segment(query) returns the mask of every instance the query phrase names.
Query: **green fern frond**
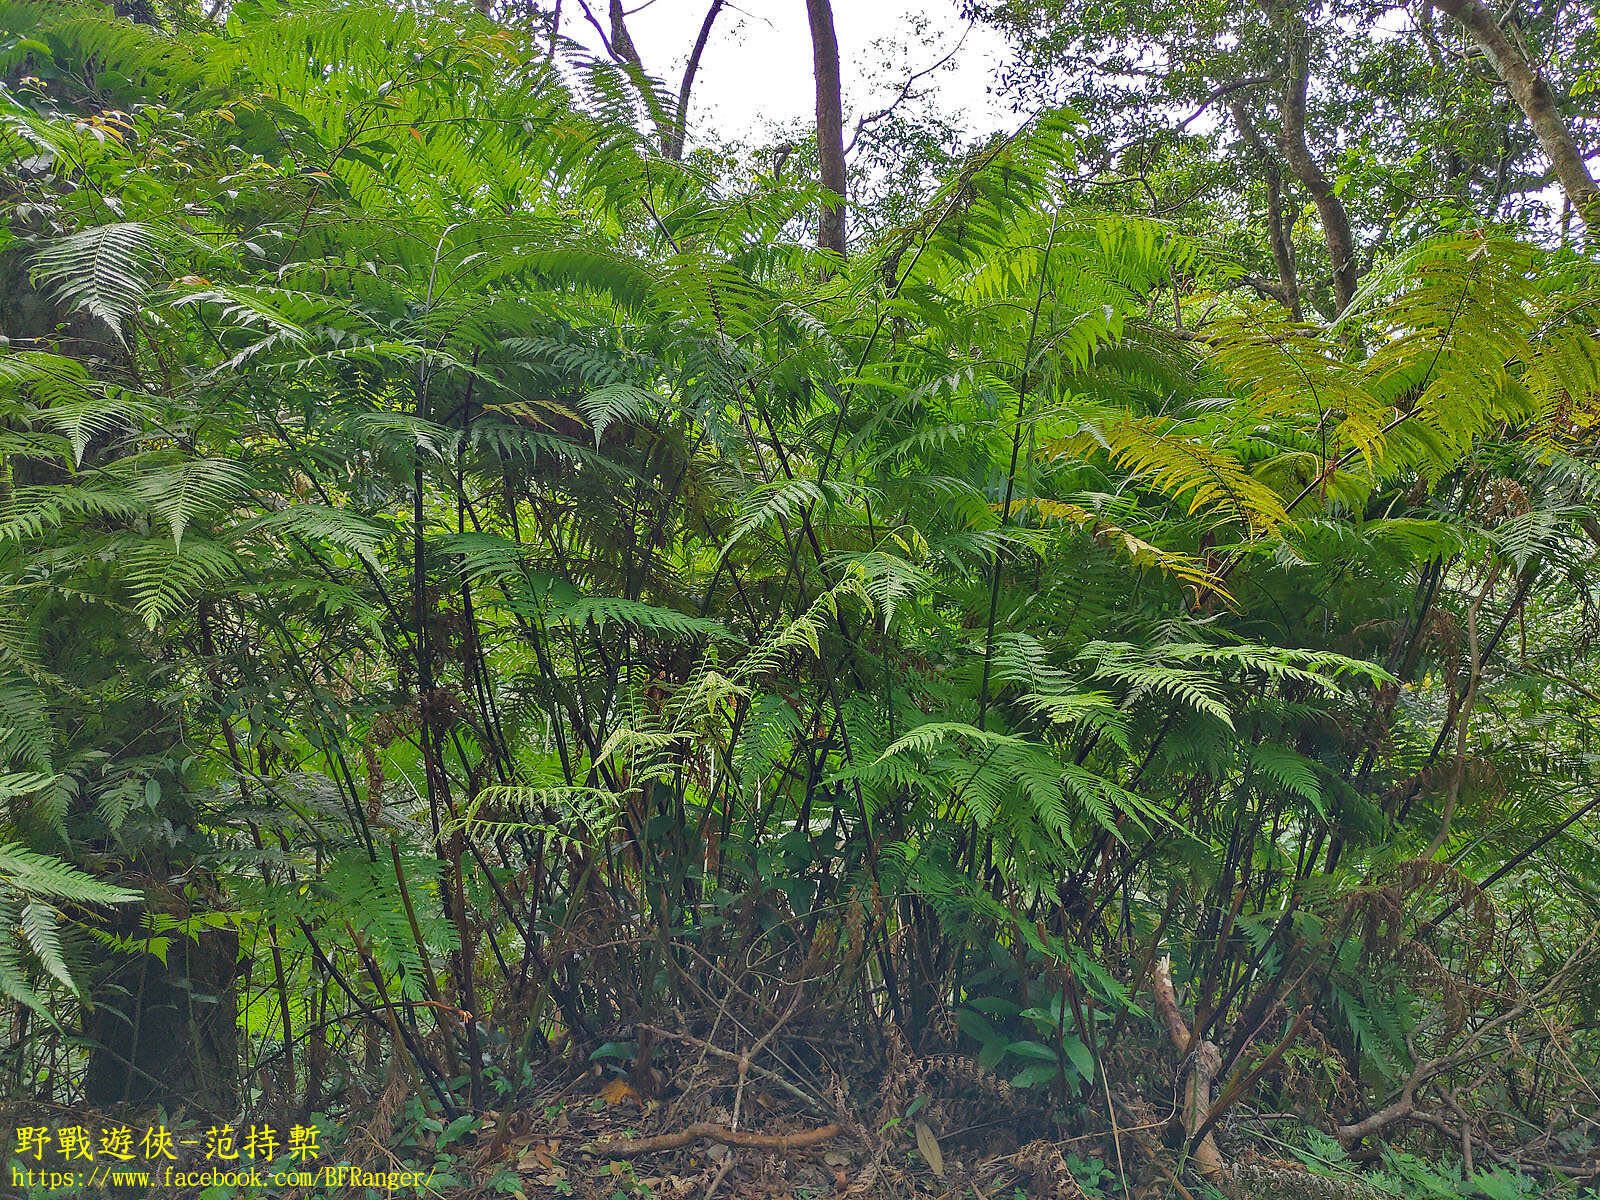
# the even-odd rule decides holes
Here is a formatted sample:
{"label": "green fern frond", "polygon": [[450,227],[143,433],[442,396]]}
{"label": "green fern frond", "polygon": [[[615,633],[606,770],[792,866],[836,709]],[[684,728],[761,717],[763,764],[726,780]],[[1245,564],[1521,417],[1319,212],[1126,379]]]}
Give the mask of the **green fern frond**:
{"label": "green fern frond", "polygon": [[120,339],[125,339],[125,322],[138,310],[161,266],[165,237],[153,227],[139,222],[122,222],[85,229],[53,239],[34,254],[30,264],[35,281],[51,291],[58,303],[72,311],[83,312],[105,324]]}

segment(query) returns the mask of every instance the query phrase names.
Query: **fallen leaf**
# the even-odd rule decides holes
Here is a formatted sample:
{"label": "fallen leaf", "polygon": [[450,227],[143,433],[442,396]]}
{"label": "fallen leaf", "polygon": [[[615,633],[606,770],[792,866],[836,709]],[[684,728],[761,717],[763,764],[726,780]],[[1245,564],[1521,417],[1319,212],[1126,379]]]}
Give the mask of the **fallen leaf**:
{"label": "fallen leaf", "polygon": [[930,1126],[919,1119],[915,1124],[915,1134],[919,1152],[936,1176],[942,1179],[945,1174],[942,1153],[937,1140]]}

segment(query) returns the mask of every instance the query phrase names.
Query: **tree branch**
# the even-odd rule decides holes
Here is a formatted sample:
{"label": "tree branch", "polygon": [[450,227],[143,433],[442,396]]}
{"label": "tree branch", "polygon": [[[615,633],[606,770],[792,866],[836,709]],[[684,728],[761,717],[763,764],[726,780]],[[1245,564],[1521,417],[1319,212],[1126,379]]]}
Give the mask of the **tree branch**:
{"label": "tree branch", "polygon": [[1592,229],[1600,219],[1600,189],[1560,112],[1555,95],[1530,57],[1508,37],[1491,12],[1478,0],[1434,0],[1440,8],[1455,18],[1483,51],[1523,111],[1574,210]]}
{"label": "tree branch", "polygon": [[1336,308],[1341,312],[1348,306],[1356,291],[1357,279],[1352,232],[1344,205],[1309,149],[1305,128],[1309,71],[1309,28],[1302,17],[1283,6],[1277,9],[1288,40],[1288,69],[1285,75],[1282,102],[1282,127],[1278,137],[1278,144],[1291,171],[1314,200],[1322,224],[1331,262]]}
{"label": "tree branch", "polygon": [[1198,118],[1215,102],[1243,89],[1272,80],[1272,75],[1256,75],[1219,85],[1202,100],[1196,110],[1177,125],[1176,130],[1181,131]]}
{"label": "tree branch", "polygon": [[664,156],[673,161],[680,161],[683,155],[687,131],[687,118],[692,90],[702,56],[716,20],[726,0],[712,0],[703,20],[695,43],[690,53],[680,85],[671,127],[663,133]]}
{"label": "tree branch", "polygon": [[1303,318],[1293,246],[1283,214],[1282,182],[1277,164],[1240,98],[1229,100],[1228,107],[1241,136],[1260,162],[1267,196],[1268,239],[1278,278],[1277,292],[1263,290],[1252,277],[1252,286],[1283,303],[1297,322]]}
{"label": "tree branch", "polygon": [[859,118],[849,143],[845,147],[846,156],[852,151],[862,134],[866,129],[889,116],[912,95],[915,84],[920,80],[934,73],[949,63],[962,48],[973,26],[975,18],[971,19],[952,49],[930,66],[910,75],[895,97],[887,106],[875,113]]}

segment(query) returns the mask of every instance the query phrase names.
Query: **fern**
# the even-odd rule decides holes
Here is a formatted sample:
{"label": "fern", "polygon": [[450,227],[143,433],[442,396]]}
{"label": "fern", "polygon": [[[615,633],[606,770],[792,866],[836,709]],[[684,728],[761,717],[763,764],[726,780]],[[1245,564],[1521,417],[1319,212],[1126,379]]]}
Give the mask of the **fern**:
{"label": "fern", "polygon": [[36,853],[12,843],[0,846],[0,885],[19,895],[87,904],[109,904],[129,902],[138,898],[138,893],[121,887],[102,883],[81,871],[51,856]]}
{"label": "fern", "polygon": [[[40,236],[16,246],[52,320],[0,356],[0,838],[0,992],[73,1028],[105,980],[83,949],[154,955],[207,928],[236,927],[256,955],[241,1020],[263,1088],[342,1055],[351,1094],[416,1077],[442,1111],[494,1101],[472,1090],[523,1068],[557,1022],[574,1054],[667,1012],[807,981],[805,1003],[846,1029],[1026,993],[990,1024],[1000,1044],[1100,1045],[1105,1010],[1128,1013],[1152,934],[1166,939],[1265,1108],[1280,1080],[1330,1111],[1353,1114],[1420,1055],[1449,1060],[1457,1003],[1551,986],[1513,938],[1481,943],[1486,907],[1505,895],[1552,963],[1572,948],[1571,899],[1592,904],[1593,568],[1600,382],[1592,290],[1573,254],[1468,231],[1389,250],[1335,325],[1238,301],[1240,269],[1174,223],[1083,208],[1073,118],[1049,113],[976,149],[843,261],[802,244],[822,190],[758,176],[736,157],[665,163],[637,125],[655,84],[452,6],[236,4],[225,23],[136,28],[89,7],[0,4],[0,62],[45,84],[0,93],[0,160]],[[113,852],[129,878],[184,879],[188,912],[148,913],[141,940],[91,910],[134,898],[95,877]],[[1261,1072],[1259,1018],[1313,997],[1318,1038]],[[1539,1002],[1574,1061],[1590,1062],[1576,985]],[[63,1061],[54,1031],[16,1043],[19,1077],[60,1080]],[[1449,798],[1454,876],[1417,862]],[[1507,1024],[1476,1055],[1549,1041]],[[1362,1069],[1332,1080],[1323,1043],[1360,1055]],[[1120,1052],[1148,1050],[1142,1023],[1119,1022]],[[364,1027],[378,1077],[343,1039]],[[1492,899],[1453,880],[1499,880]]]}
{"label": "fern", "polygon": [[128,903],[139,899],[139,893],[102,882],[56,858],[34,852],[14,843],[0,845],[0,923],[7,932],[0,939],[0,992],[53,1020],[49,1004],[33,987],[28,968],[18,950],[18,937],[49,976],[72,993],[81,989],[68,963],[60,926],[66,917],[52,901],[84,906]]}
{"label": "fern", "polygon": [[194,518],[227,507],[249,492],[255,482],[248,469],[238,463],[218,459],[189,461],[141,473],[135,486],[137,492],[148,504],[152,512],[167,523],[172,533],[175,554],[181,555],[184,532]]}
{"label": "fern", "polygon": [[32,271],[35,281],[51,290],[57,302],[72,311],[82,312],[104,323],[119,338],[126,340],[125,323],[139,308],[162,261],[163,235],[150,225],[134,222],[122,222],[80,230],[55,239],[33,254]]}

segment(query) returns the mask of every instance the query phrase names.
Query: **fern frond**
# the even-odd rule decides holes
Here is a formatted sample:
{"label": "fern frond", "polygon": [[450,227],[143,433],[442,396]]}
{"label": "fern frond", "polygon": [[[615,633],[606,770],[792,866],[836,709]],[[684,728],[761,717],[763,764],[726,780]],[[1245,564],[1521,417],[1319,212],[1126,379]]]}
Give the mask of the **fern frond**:
{"label": "fern frond", "polygon": [[125,323],[139,308],[162,261],[163,235],[150,225],[136,222],[122,222],[85,229],[58,237],[36,251],[30,263],[34,280],[51,291],[58,303],[72,311],[83,312],[107,325],[119,339],[125,339]]}

